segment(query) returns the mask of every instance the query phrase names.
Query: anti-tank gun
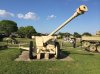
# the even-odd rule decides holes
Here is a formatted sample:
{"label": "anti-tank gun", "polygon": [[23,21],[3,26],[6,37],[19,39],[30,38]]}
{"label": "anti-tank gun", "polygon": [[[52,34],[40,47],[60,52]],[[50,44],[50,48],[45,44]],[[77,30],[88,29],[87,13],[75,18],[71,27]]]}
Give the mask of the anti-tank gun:
{"label": "anti-tank gun", "polygon": [[[40,59],[41,58],[41,54],[44,54],[45,55],[45,59],[49,59],[49,55],[52,54],[57,58],[60,56],[60,46],[58,42],[56,41],[56,37],[52,35],[55,34],[57,32],[66,25],[72,20],[76,17],[82,14],[87,11],[88,11],[87,6],[83,5],[81,5],[71,17],[63,23],[56,29],[47,36],[37,36],[35,37],[36,45],[36,51],[37,59]],[[32,48],[30,45],[30,49],[29,51],[30,53],[29,52],[30,59],[33,57],[32,52]]]}

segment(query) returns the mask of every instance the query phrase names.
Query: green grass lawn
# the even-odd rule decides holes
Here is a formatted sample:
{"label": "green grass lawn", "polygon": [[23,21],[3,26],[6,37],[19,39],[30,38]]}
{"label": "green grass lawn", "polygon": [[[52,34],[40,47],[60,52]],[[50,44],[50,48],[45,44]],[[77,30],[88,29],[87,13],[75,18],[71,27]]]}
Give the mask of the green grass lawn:
{"label": "green grass lawn", "polygon": [[[17,44],[11,44],[9,41],[8,44],[5,37],[3,40],[3,42],[0,42],[0,46],[7,45],[10,47],[19,47],[19,44],[21,44],[21,46],[28,47],[29,47],[30,40],[31,41],[33,41],[33,46],[35,46],[36,45],[35,40],[35,39],[22,38],[16,38],[16,40],[20,43]],[[63,45],[68,47],[72,47],[73,46],[72,43],[67,42],[63,42]],[[58,39],[58,41],[60,44],[61,46],[62,40],[63,39]],[[80,42],[77,42],[76,45],[78,47],[81,45]]]}
{"label": "green grass lawn", "polygon": [[21,61],[14,61],[15,58],[18,57],[19,54],[21,54],[21,51],[18,49],[10,49],[0,50],[0,74],[100,74],[100,54],[91,53],[86,51],[84,51],[79,48],[72,48],[64,46],[63,45],[63,49],[62,47],[64,53],[70,56],[73,60],[74,61],[62,61],[56,60],[58,61],[27,61],[29,62]]}
{"label": "green grass lawn", "polygon": [[29,47],[30,41],[33,41],[33,46],[35,46],[35,42],[34,39],[24,38],[16,38],[16,40],[20,43],[17,44],[13,44],[10,42],[7,43],[6,39],[5,37],[1,43],[0,41],[0,46],[8,45],[8,47],[19,47],[19,44],[22,46],[27,47]]}

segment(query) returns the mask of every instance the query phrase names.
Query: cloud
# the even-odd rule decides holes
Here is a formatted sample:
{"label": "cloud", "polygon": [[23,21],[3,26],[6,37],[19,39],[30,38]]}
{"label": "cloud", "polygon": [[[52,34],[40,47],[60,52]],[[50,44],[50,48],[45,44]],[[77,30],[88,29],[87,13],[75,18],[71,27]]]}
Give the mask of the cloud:
{"label": "cloud", "polygon": [[14,15],[14,14],[5,10],[0,10],[0,17],[13,17]]}
{"label": "cloud", "polygon": [[24,18],[24,15],[19,13],[17,16],[19,17],[17,18]]}
{"label": "cloud", "polygon": [[29,12],[25,14],[22,14],[20,13],[16,16],[21,19],[32,20],[37,20],[38,18],[37,14],[33,12]]}
{"label": "cloud", "polygon": [[56,16],[52,14],[53,15],[49,15],[47,18],[47,20],[53,19],[57,17]]}

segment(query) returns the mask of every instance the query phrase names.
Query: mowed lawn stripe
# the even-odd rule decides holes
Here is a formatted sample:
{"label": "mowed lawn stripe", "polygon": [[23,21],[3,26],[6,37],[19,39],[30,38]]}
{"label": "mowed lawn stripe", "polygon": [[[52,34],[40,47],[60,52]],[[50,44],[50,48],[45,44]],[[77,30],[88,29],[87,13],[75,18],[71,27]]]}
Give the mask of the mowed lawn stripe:
{"label": "mowed lawn stripe", "polygon": [[18,49],[10,49],[0,50],[0,74],[99,74],[100,72],[100,54],[88,53],[90,52],[82,51],[76,51],[78,50],[82,50],[79,48],[74,48],[76,49],[64,47],[63,51],[64,51],[66,55],[66,52],[69,52],[69,56],[75,60],[73,61],[58,61],[60,60],[54,61],[27,61],[29,62],[21,61],[14,61],[14,59],[18,57],[19,54],[21,54],[21,51]]}

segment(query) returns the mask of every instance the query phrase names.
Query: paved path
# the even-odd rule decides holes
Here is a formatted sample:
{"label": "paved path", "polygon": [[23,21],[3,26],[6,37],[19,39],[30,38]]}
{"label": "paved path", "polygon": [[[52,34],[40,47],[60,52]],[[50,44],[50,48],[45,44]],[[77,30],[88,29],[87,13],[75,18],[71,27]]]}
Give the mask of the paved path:
{"label": "paved path", "polygon": [[19,57],[14,60],[16,61],[28,61],[29,59],[29,52],[27,51],[23,51],[21,55],[19,55]]}
{"label": "paved path", "polygon": [[[47,60],[43,58],[39,60],[35,59],[31,60],[32,61],[54,61],[58,60],[63,61],[73,61],[73,59],[69,56],[64,55],[66,54],[61,54],[61,57],[59,59],[51,58],[48,60]],[[21,55],[19,55],[19,57],[14,60],[16,61],[30,61],[29,56],[29,51],[23,51]]]}

